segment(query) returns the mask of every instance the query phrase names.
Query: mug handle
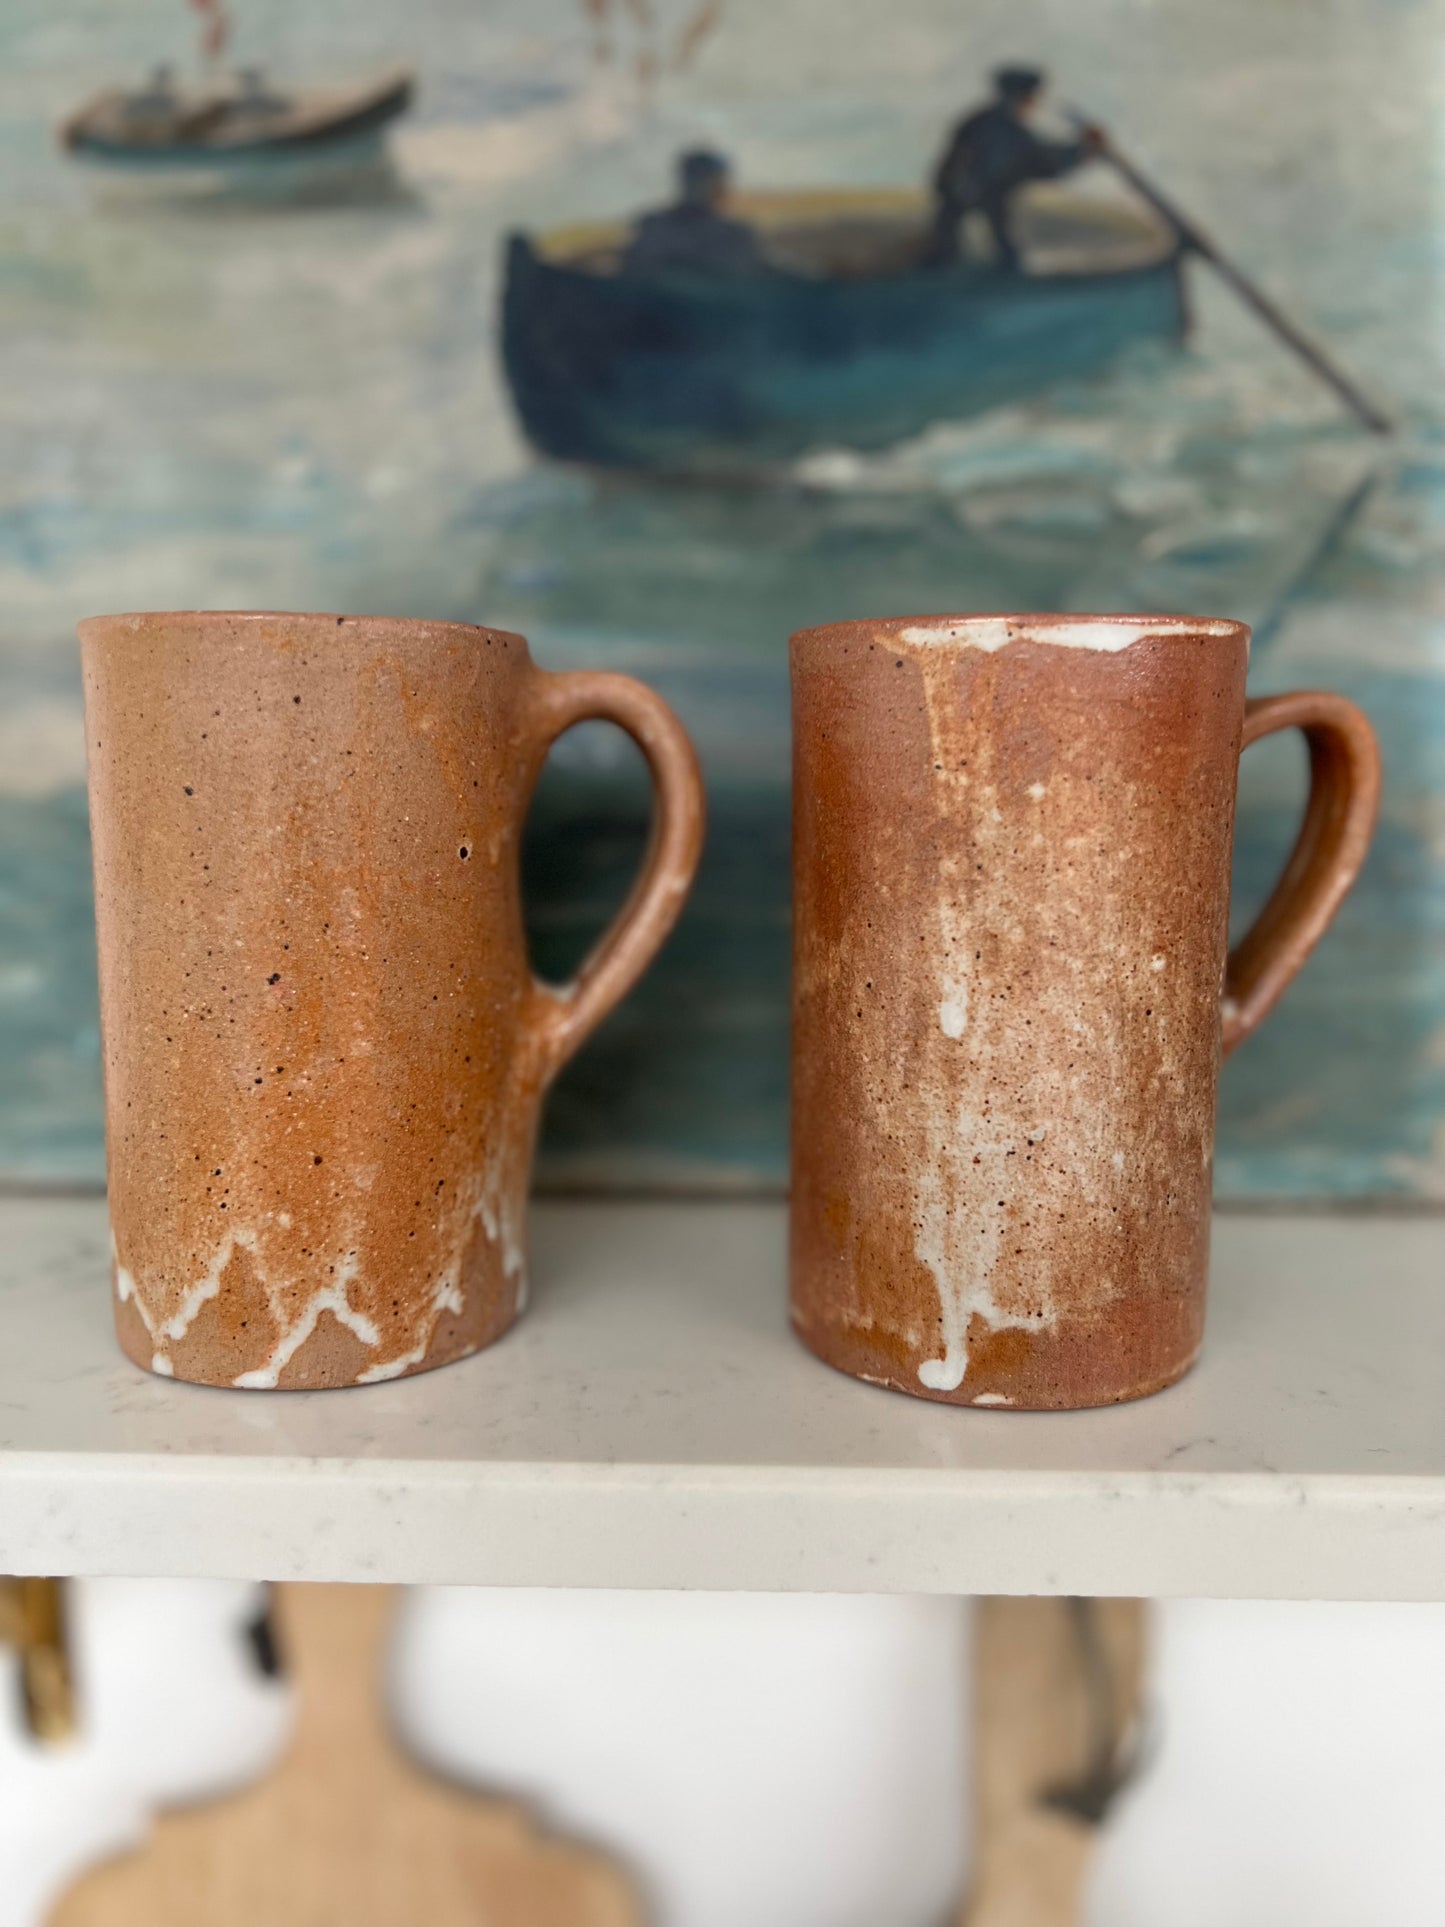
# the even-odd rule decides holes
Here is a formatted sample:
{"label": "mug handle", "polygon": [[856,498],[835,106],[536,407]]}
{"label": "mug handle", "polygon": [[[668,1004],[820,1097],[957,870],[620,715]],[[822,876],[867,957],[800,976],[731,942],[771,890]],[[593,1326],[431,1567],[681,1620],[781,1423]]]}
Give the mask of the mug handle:
{"label": "mug handle", "polygon": [[1297,727],[1303,731],[1309,751],[1310,789],[1304,817],[1289,859],[1254,923],[1227,957],[1222,1007],[1222,1053],[1226,1056],[1267,1017],[1330,923],[1361,868],[1373,834],[1379,803],[1381,772],[1377,740],[1368,719],[1356,705],[1338,694],[1320,691],[1297,691],[1247,701],[1241,750],[1282,728]]}
{"label": "mug handle", "polygon": [[654,782],[655,804],[647,852],[626,902],[566,986],[552,986],[533,975],[528,1025],[537,1049],[542,1086],[548,1085],[591,1032],[636,984],[672,931],[692,885],[701,853],[705,814],[703,781],[696,754],[682,723],[659,695],[632,677],[605,671],[548,672],[538,669],[531,717],[538,773],[550,745],[567,729],[584,720],[608,720],[624,728],[642,751]]}

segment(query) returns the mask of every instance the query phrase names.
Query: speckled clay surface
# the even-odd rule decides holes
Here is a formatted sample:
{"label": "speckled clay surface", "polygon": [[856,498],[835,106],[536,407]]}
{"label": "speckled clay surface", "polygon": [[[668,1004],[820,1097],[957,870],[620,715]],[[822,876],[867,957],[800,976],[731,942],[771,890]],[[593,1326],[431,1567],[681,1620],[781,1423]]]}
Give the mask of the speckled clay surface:
{"label": "speckled clay surface", "polygon": [[1224,1041],[1228,1048],[1263,1018],[1326,924],[1362,861],[1373,823],[1379,776],[1369,724],[1339,697],[1301,694],[1245,707],[1248,630],[1193,618],[1016,617],[860,621],[793,638],[795,903],[792,1267],[793,1322],[807,1345],[840,1370],[929,1399],[1012,1408],[1080,1407],[1141,1396],[1175,1381],[1195,1358],[1202,1334],[1235,788],[1241,741],[1293,723],[1307,728],[1316,785],[1291,868],[1231,966]]}
{"label": "speckled clay surface", "polygon": [[[605,674],[548,675],[534,667],[521,637],[468,626],[328,616],[184,614],[100,617],[82,625],[118,1330],[125,1352],[155,1372],[222,1386],[303,1388],[364,1383],[437,1366],[491,1342],[514,1320],[525,1299],[524,1205],[540,1103],[550,1077],[643,970],[676,919],[697,861],[703,816],[697,766],[680,725],[657,697],[629,679]],[[634,899],[572,986],[540,986],[528,970],[519,903],[518,843],[531,789],[554,735],[586,715],[607,715],[637,736],[659,785],[659,832]]]}

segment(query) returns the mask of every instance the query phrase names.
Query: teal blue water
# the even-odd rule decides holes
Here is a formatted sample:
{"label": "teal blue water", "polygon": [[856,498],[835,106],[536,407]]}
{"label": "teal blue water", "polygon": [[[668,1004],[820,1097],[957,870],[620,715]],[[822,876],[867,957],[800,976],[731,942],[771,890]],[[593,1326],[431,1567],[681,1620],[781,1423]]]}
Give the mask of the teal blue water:
{"label": "teal blue water", "polygon": [[[177,0],[12,0],[0,14],[0,1001],[0,1174],[94,1178],[102,1167],[98,1056],[73,621],[117,606],[295,606],[470,617],[524,628],[549,666],[607,662],[645,675],[675,701],[700,740],[714,806],[701,886],[664,960],[573,1067],[552,1103],[546,1158],[554,1179],[716,1185],[782,1180],[788,997],[786,632],[811,620],[901,609],[1186,607],[1258,621],[1257,690],[1325,682],[1364,702],[1384,737],[1389,780],[1380,837],[1360,887],[1275,1018],[1227,1067],[1222,1100],[1219,1188],[1228,1196],[1415,1196],[1445,1192],[1445,425],[1440,417],[1445,0],[1161,0],[1013,1],[914,0],[904,17],[851,0],[724,8],[693,69],[640,91],[624,26],[613,66],[596,67],[580,0],[236,2],[244,53],[291,75],[338,80],[403,56],[419,68],[418,109],[393,140],[393,178],[355,205],[246,209],[117,202],[53,149],[52,123],[93,87],[186,53],[191,20]],[[512,425],[494,354],[499,247],[510,226],[615,213],[655,197],[672,151],[695,139],[725,143],[757,184],[894,183],[919,177],[944,126],[995,58],[1038,54],[1399,414],[1400,434],[1378,448],[1195,266],[1196,335],[1186,355],[1142,351],[1106,380],[1063,386],[866,462],[824,451],[768,490],[712,491],[593,481],[534,463]],[[646,792],[631,752],[600,727],[569,737],[543,784],[526,855],[534,944],[542,967],[563,969],[621,893],[645,825]],[[1240,916],[1261,896],[1287,845],[1303,781],[1294,745],[1268,744],[1246,759],[1236,883]],[[660,47],[694,9],[661,8]]]}

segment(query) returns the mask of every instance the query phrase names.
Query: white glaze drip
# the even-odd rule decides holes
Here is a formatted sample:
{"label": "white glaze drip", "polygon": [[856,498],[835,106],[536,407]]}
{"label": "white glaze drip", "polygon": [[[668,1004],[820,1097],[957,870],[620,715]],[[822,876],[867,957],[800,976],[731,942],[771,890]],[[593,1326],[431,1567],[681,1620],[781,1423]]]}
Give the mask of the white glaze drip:
{"label": "white glaze drip", "polygon": [[251,1389],[275,1389],[287,1364],[312,1334],[322,1314],[328,1311],[365,1345],[373,1349],[379,1344],[379,1334],[373,1321],[350,1305],[347,1291],[358,1275],[359,1265],[355,1251],[350,1249],[337,1270],[334,1281],[313,1293],[299,1318],[286,1331],[265,1365],[239,1375],[233,1382],[236,1387]]}
{"label": "white glaze drip", "polygon": [[1236,634],[1234,623],[1210,619],[1164,618],[1133,620],[1111,619],[1037,622],[996,617],[975,617],[910,624],[898,632],[901,643],[927,647],[953,643],[992,654],[1017,640],[1114,654],[1150,637],[1206,636],[1223,638]]}
{"label": "white glaze drip", "polygon": [[[1039,1303],[1011,1309],[998,1302],[992,1285],[1005,1231],[1005,1218],[997,1211],[964,1213],[976,1168],[988,1170],[994,1196],[1009,1196],[1010,1164],[1028,1143],[1042,1141],[1043,1124],[1020,1128],[1017,1120],[984,1119],[949,1096],[954,1081],[945,1067],[938,1089],[916,1096],[931,1107],[924,1134],[915,1199],[914,1253],[932,1274],[938,1294],[942,1356],[924,1360],[918,1367],[919,1382],[930,1390],[954,1391],[964,1382],[969,1362],[968,1338],[972,1319],[980,1316],[993,1331],[1011,1327],[1035,1330],[1052,1319],[1045,1293]],[[969,810],[984,839],[1004,820],[996,801],[990,806],[988,772],[965,772],[956,746],[958,702],[952,659],[931,651],[918,658],[937,775],[938,806],[943,813]],[[938,896],[939,941],[938,998],[940,1030],[950,1041],[966,1040],[970,1003],[970,975],[975,944],[964,885],[954,858],[945,858],[940,870]],[[989,1049],[987,1040],[969,1037],[960,1047],[971,1052]]]}
{"label": "white glaze drip", "polygon": [[[361,1279],[361,1230],[353,1226],[343,1233],[346,1241],[324,1281],[296,1307],[296,1287],[325,1267],[321,1252],[298,1280],[291,1271],[278,1275],[266,1265],[265,1219],[259,1227],[232,1224],[201,1275],[175,1295],[161,1287],[146,1288],[120,1261],[111,1237],[117,1302],[133,1306],[154,1346],[152,1370],[174,1376],[170,1348],[185,1338],[206,1305],[220,1294],[225,1273],[239,1250],[247,1252],[257,1288],[264,1294],[277,1336],[262,1363],[238,1375],[231,1383],[245,1389],[276,1389],[285,1369],[328,1311],[368,1349],[379,1349],[383,1337],[373,1319],[352,1303],[354,1285]],[[497,1146],[484,1169],[462,1188],[438,1229],[451,1260],[436,1280],[423,1325],[411,1324],[414,1341],[403,1353],[378,1361],[358,1374],[357,1384],[399,1376],[425,1358],[442,1315],[463,1313],[462,1267],[478,1225],[497,1253],[504,1278],[514,1286],[518,1311],[526,1301],[525,1182],[514,1177],[529,1141],[524,1132],[518,1143]],[[357,1177],[361,1189],[369,1189],[376,1167],[364,1167]],[[164,1318],[152,1304],[158,1299],[175,1307]],[[290,1213],[280,1212],[273,1221],[287,1230]]]}

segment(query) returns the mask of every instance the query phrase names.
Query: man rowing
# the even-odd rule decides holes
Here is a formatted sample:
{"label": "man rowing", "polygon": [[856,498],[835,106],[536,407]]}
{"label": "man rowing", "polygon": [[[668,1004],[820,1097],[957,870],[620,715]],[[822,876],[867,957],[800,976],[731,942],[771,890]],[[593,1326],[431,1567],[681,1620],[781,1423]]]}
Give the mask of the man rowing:
{"label": "man rowing", "polygon": [[956,128],[934,175],[935,215],[928,253],[929,262],[944,266],[961,258],[961,228],[968,213],[981,212],[991,229],[998,266],[1011,271],[1018,269],[1021,259],[1012,220],[1014,198],[1026,183],[1065,176],[1105,149],[1104,131],[1089,125],[1072,141],[1051,141],[1035,133],[1029,123],[1040,104],[1047,80],[1039,69],[1007,65],[993,74],[994,100],[965,118]]}

